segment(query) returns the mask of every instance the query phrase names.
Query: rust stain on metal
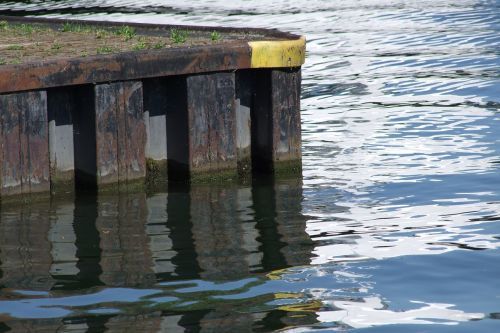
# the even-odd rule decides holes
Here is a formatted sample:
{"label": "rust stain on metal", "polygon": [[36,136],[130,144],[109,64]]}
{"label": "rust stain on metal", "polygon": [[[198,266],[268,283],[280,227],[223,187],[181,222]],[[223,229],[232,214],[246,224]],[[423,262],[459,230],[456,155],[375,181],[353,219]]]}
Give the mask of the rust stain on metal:
{"label": "rust stain on metal", "polygon": [[250,68],[250,49],[246,43],[235,42],[230,44],[188,48],[156,50],[149,52],[133,52],[60,60],[56,60],[18,65],[6,65],[0,66],[0,93],[46,88],[61,86],[127,80],[162,76],[187,74],[205,72],[233,70],[240,68]]}

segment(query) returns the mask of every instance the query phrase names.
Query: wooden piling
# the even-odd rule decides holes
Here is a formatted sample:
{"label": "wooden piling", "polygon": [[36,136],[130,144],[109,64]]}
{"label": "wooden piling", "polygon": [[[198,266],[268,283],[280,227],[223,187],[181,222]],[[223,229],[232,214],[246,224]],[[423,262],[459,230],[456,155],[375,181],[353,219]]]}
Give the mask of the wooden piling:
{"label": "wooden piling", "polygon": [[235,85],[233,73],[217,73],[191,76],[187,77],[187,104],[189,135],[189,168],[191,177],[202,177],[207,174],[210,178],[222,174],[226,177],[235,177],[237,164],[236,155],[236,144],[235,140],[236,134],[235,107]]}
{"label": "wooden piling", "polygon": [[73,119],[73,111],[79,102],[77,96],[75,96],[74,89],[64,87],[52,89],[48,93],[48,110],[49,132],[49,146],[50,174],[51,192],[56,193],[70,191],[74,191],[74,174],[75,164],[74,160]]}
{"label": "wooden piling", "polygon": [[109,184],[126,184],[131,181],[145,177],[145,159],[146,129],[143,115],[142,86],[141,82],[132,81],[95,85],[95,91],[96,151],[97,181],[98,186]]}
{"label": "wooden piling", "polygon": [[36,192],[49,191],[49,165],[48,142],[47,99],[45,90],[44,91],[30,92],[0,95],[0,116],[1,162],[1,195],[26,194]]}

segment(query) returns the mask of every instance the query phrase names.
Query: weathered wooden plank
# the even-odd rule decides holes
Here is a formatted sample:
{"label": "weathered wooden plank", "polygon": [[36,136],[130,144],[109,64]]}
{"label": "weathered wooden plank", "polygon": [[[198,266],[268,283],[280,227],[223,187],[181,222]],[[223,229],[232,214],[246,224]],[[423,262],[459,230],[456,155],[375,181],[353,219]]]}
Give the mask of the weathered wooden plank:
{"label": "weathered wooden plank", "polygon": [[21,115],[18,111],[17,100],[19,97],[16,93],[9,95],[0,95],[1,143],[1,153],[2,157],[1,162],[1,183],[2,181],[1,192],[2,196],[6,195],[22,193],[22,167],[20,151],[21,150],[20,135],[20,123]]}
{"label": "weathered wooden plank", "polygon": [[30,162],[29,137],[28,121],[27,116],[29,112],[27,112],[25,103],[26,99],[30,98],[30,95],[25,95],[23,100],[18,99],[18,103],[19,109],[15,111],[20,112],[19,119],[19,167],[20,165],[19,174],[21,186],[21,193],[25,194],[30,192],[29,175]]}
{"label": "weathered wooden plank", "polygon": [[187,78],[187,102],[189,133],[189,162],[191,175],[214,171],[227,171],[236,173],[237,164],[236,153],[236,130],[235,107],[235,82],[234,73],[217,73],[213,74],[191,76]]}
{"label": "weathered wooden plank", "polygon": [[116,86],[121,83],[113,83],[111,84],[101,84],[95,86],[95,115],[96,137],[96,150],[97,184],[117,183],[119,179],[118,152],[118,104],[116,93]]}
{"label": "weathered wooden plank", "polygon": [[5,95],[0,95],[0,118],[1,126],[0,135],[2,144],[1,173],[1,195],[6,195],[26,193],[48,191],[50,174],[48,144],[47,97],[45,91],[39,91]]}
{"label": "weathered wooden plank", "polygon": [[111,92],[115,95],[115,111],[116,131],[115,135],[116,145],[116,151],[117,175],[119,183],[126,183],[127,179],[127,175],[128,147],[126,131],[127,131],[126,121],[125,98],[126,100],[124,85],[120,82],[111,85],[115,91]]}
{"label": "weathered wooden plank", "polygon": [[48,108],[49,132],[49,151],[51,179],[51,192],[55,193],[59,192],[59,189],[65,191],[74,189],[75,172],[73,128],[73,111],[78,108],[78,104],[82,102],[77,98],[76,93],[77,89],[67,88],[61,88],[49,90],[47,98]]}
{"label": "weathered wooden plank", "polygon": [[147,161],[147,179],[155,182],[160,181],[165,181],[167,178],[167,123],[166,118],[168,102],[167,93],[168,88],[166,79],[162,79],[143,80],[144,112],[146,128],[146,135],[147,139],[145,156]]}
{"label": "weathered wooden plank", "polygon": [[29,148],[29,169],[28,169],[30,189],[29,193],[49,191],[50,187],[50,165],[49,160],[48,137],[47,97],[45,90],[38,92],[31,92],[27,101],[28,105],[26,117],[28,146]]}
{"label": "weathered wooden plank", "polygon": [[236,136],[238,174],[241,176],[245,176],[251,174],[251,113],[253,89],[253,75],[251,71],[238,71],[236,74]]}
{"label": "weathered wooden plank", "polygon": [[301,134],[300,111],[300,96],[301,78],[300,67],[290,69],[277,69],[256,71],[252,113],[252,157],[254,170],[269,173],[301,173]]}
{"label": "weathered wooden plank", "polygon": [[300,161],[301,157],[301,132],[300,109],[300,97],[301,75],[300,69],[296,68],[294,69],[281,69],[272,71],[271,87],[272,89],[272,115],[273,137],[273,160],[278,162],[289,161]]}
{"label": "weathered wooden plank", "polygon": [[143,114],[143,97],[142,82],[125,82],[123,86],[124,108],[125,128],[125,132],[119,134],[125,137],[126,147],[126,176],[127,180],[131,180],[144,178],[146,174],[146,159],[145,155],[146,139],[146,126]]}
{"label": "weathered wooden plank", "polygon": [[105,84],[95,86],[96,141],[97,184],[121,183],[145,177],[145,161],[146,129],[143,116],[142,97],[142,83],[131,81]]}

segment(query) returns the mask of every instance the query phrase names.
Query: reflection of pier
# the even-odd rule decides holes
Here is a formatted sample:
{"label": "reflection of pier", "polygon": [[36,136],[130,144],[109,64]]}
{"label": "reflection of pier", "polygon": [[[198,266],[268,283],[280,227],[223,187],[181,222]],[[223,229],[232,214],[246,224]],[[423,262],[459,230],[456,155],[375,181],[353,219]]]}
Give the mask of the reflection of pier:
{"label": "reflection of pier", "polygon": [[[72,201],[58,201],[35,203],[25,207],[3,208],[0,213],[0,284],[2,288],[45,291],[53,297],[65,297],[70,289],[73,295],[92,287],[158,288],[157,282],[195,279],[212,280],[234,280],[294,265],[304,265],[310,263],[311,243],[305,231],[305,217],[300,214],[302,195],[300,183],[291,183],[245,187],[233,187],[200,186],[189,189],[177,189],[148,197],[144,194],[122,194],[111,197],[79,197]],[[269,314],[236,314],[231,308],[176,313],[154,312],[142,315],[107,315],[78,320],[83,333],[94,327],[103,327],[108,332],[118,332],[133,328],[146,332],[159,332],[166,328],[170,332],[251,332],[254,326]],[[30,321],[7,320],[6,324],[15,332],[29,331],[30,323],[43,330],[58,327],[64,332],[66,324],[60,319]]]}

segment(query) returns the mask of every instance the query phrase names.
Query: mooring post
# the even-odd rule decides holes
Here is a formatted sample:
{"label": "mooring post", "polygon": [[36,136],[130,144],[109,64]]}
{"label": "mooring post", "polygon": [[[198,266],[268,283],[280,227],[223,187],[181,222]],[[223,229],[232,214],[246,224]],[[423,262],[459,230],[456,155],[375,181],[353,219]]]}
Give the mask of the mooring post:
{"label": "mooring post", "polygon": [[34,91],[0,95],[0,131],[1,153],[0,162],[1,174],[1,195],[23,194],[48,191],[50,187],[49,181],[50,173],[49,162],[47,108],[47,95],[45,91]]}
{"label": "mooring post", "polygon": [[139,80],[96,85],[94,89],[95,95],[96,158],[96,179],[98,187],[107,184],[117,183],[122,185],[134,180],[144,178],[146,170],[145,161],[146,129],[143,114],[143,103],[142,84]]}

